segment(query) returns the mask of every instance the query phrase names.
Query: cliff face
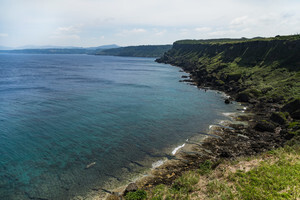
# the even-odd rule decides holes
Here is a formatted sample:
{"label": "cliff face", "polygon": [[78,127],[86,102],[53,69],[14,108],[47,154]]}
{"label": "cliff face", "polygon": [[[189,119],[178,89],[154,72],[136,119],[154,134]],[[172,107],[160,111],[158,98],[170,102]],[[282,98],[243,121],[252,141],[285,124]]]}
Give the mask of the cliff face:
{"label": "cliff face", "polygon": [[289,36],[270,38],[244,40],[228,40],[224,39],[216,40],[188,40],[178,41],[173,44],[173,48],[167,52],[157,61],[178,66],[191,73],[192,77],[200,87],[210,87],[228,92],[234,96],[240,101],[247,101],[256,100],[282,103],[292,97],[296,98],[300,97],[300,34],[293,36]]}

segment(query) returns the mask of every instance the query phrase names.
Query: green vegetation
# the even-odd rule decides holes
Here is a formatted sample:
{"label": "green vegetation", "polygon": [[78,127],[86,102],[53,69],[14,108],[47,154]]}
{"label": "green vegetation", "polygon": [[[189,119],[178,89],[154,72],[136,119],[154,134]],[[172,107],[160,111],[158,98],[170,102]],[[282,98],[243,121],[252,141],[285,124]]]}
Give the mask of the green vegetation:
{"label": "green vegetation", "polygon": [[[300,199],[300,193],[300,63],[300,35],[293,35],[289,36],[278,36],[270,38],[195,40],[184,40],[175,42],[172,49],[165,53],[157,62],[167,63],[178,66],[189,72],[198,85],[204,87],[210,87],[227,92],[241,102],[248,102],[258,107],[264,115],[257,118],[253,127],[257,132],[274,133],[281,129],[279,134],[287,140],[293,138],[287,142],[285,147],[273,150],[254,157],[239,158],[233,161],[223,160],[214,163],[207,161],[200,165],[198,169],[184,173],[181,177],[177,179],[170,185],[160,185],[151,190],[148,195],[152,199],[253,199]],[[275,108],[271,112],[268,106]]]}
{"label": "green vegetation", "polygon": [[146,191],[142,190],[138,190],[134,192],[128,192],[125,197],[126,200],[142,200],[147,198],[147,194]]}
{"label": "green vegetation", "polygon": [[227,38],[215,39],[197,40],[182,40],[175,42],[178,44],[219,44],[232,43],[236,43],[254,41],[263,41],[282,40],[296,40],[300,39],[300,34],[297,34],[293,35],[289,35],[283,36],[277,35],[279,36],[268,38],[260,37],[250,38],[252,39],[244,38],[245,37],[236,39]]}
{"label": "green vegetation", "polygon": [[195,171],[191,171],[185,173],[180,177],[174,181],[174,183],[170,186],[163,185],[159,185],[154,188],[150,195],[150,199],[153,200],[160,200],[164,199],[168,200],[179,199],[189,199],[190,193],[193,192],[199,180],[200,175],[199,174],[194,172]]}
{"label": "green vegetation", "polygon": [[123,47],[111,49],[103,50],[96,53],[96,55],[106,55],[121,56],[140,57],[160,57],[166,52],[172,48],[172,45],[144,45],[140,46],[133,46]]}
{"label": "green vegetation", "polygon": [[300,197],[300,146],[298,142],[296,145],[288,146],[267,152],[259,156],[250,158],[241,158],[236,161],[222,161],[216,169],[211,168],[212,165],[206,162],[197,170],[185,173],[170,186],[163,185],[159,185],[149,192],[149,196],[151,200],[174,199],[259,199],[296,199]]}
{"label": "green vegetation", "polygon": [[200,165],[198,170],[196,171],[201,175],[205,175],[210,173],[212,169],[212,162],[209,160],[206,161]]}
{"label": "green vegetation", "polygon": [[243,100],[247,101],[254,98],[272,102],[281,102],[289,100],[291,97],[296,98],[300,98],[300,35],[293,35],[291,36],[281,36],[270,38],[238,39],[193,40],[184,40],[175,42],[172,49],[164,54],[164,56],[156,61],[177,65],[190,72],[195,80],[201,85],[208,86],[214,86],[222,90],[236,94],[242,93],[244,97]]}
{"label": "green vegetation", "polygon": [[289,128],[291,128],[300,127],[300,122],[296,122],[298,121],[294,122],[289,123],[288,129]]}

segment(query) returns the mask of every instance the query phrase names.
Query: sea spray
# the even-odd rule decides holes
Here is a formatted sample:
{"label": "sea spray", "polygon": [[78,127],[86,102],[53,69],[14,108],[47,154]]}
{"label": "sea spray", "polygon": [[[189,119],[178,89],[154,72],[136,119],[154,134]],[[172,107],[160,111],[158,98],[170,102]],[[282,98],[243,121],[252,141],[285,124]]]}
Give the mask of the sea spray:
{"label": "sea spray", "polygon": [[172,151],[172,155],[175,155],[177,151],[185,146],[185,143],[177,147]]}

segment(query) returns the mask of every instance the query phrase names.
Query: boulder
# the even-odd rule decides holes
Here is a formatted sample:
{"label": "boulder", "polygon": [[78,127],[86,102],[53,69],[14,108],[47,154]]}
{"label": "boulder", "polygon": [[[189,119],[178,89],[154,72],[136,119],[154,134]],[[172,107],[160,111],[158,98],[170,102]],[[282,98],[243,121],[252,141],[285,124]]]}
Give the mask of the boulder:
{"label": "boulder", "polygon": [[240,79],[242,75],[237,73],[233,74],[227,74],[227,81],[235,81],[235,82],[239,80]]}
{"label": "boulder", "polygon": [[229,102],[231,101],[227,98],[228,99],[225,99],[224,103],[227,104],[231,103]]}
{"label": "boulder", "polygon": [[274,132],[275,128],[275,126],[271,123],[264,120],[258,122],[257,123],[254,127],[255,130],[258,131],[262,132],[266,131],[270,132]]}
{"label": "boulder", "polygon": [[125,197],[127,193],[130,192],[134,192],[138,190],[138,188],[136,184],[134,183],[130,183],[126,188],[123,193],[123,194]]}
{"label": "boulder", "polygon": [[250,95],[249,94],[245,92],[242,92],[238,94],[236,98],[237,101],[242,102],[249,102],[250,99]]}
{"label": "boulder", "polygon": [[295,119],[300,119],[300,98],[296,98],[298,99],[293,99],[286,104],[282,109],[282,111],[284,111],[289,112],[290,116]]}
{"label": "boulder", "polygon": [[295,119],[300,119],[300,109],[298,110],[297,110],[291,113],[291,117]]}
{"label": "boulder", "polygon": [[283,125],[285,124],[287,120],[285,116],[285,114],[280,112],[280,113],[275,112],[273,113],[272,114],[270,118],[273,122]]}

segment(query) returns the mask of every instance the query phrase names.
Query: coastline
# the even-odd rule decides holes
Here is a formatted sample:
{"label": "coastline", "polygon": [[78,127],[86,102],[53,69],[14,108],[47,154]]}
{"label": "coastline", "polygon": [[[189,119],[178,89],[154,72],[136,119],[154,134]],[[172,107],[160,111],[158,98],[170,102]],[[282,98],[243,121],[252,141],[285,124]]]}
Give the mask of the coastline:
{"label": "coastline", "polygon": [[[184,143],[189,136],[185,136],[187,137],[182,137],[182,139],[176,140],[170,144],[166,145],[161,145],[158,151],[153,153],[154,157],[151,158],[152,154],[146,155],[144,159],[138,160],[132,160],[129,167],[119,168],[117,176],[111,175],[105,180],[104,184],[100,184],[92,187],[88,190],[86,194],[77,195],[72,198],[75,199],[102,199],[108,193],[103,190],[110,191],[117,191],[122,192],[130,182],[134,182],[139,179],[144,177],[148,173],[153,169],[151,168],[156,168],[162,164],[162,160],[167,160],[167,158],[173,157],[172,152],[176,148]],[[220,116],[220,120],[227,118],[222,116],[221,112],[233,111],[235,106],[231,105],[223,110],[222,108],[227,106],[223,102],[223,94],[217,91],[207,91],[208,94],[204,93],[204,90],[199,92],[196,86],[189,87],[191,86],[183,82],[178,84],[185,86],[183,87],[188,87],[196,93],[198,92],[204,95],[213,96],[212,98],[216,97],[217,101],[221,105],[216,107],[215,106],[217,114],[216,119]],[[193,135],[198,135],[196,132],[200,130],[205,131],[205,129],[208,129],[210,123],[216,123],[218,122],[209,120],[202,129],[202,125],[199,125],[200,129],[198,129],[196,123],[196,128],[192,129],[195,131],[188,131]],[[177,83],[183,73],[177,73],[181,75],[175,77],[174,79]],[[141,164],[143,167],[140,167],[134,163]],[[204,134],[199,134],[199,137],[204,137]],[[185,135],[181,131],[179,134]],[[177,68],[173,70],[178,71]],[[143,168],[145,165],[147,169]],[[145,164],[148,162],[150,165]],[[174,68],[169,66],[167,67]],[[150,161],[155,160],[152,162]]]}
{"label": "coastline", "polygon": [[[174,147],[166,147],[159,152],[166,156],[158,160],[149,157],[142,161],[136,161],[139,163],[151,163],[152,167],[133,173],[127,174],[127,179],[132,181],[121,184],[121,183],[114,184],[118,187],[110,187],[111,185],[104,186],[93,192],[97,192],[92,195],[91,199],[95,200],[102,199],[107,199],[112,196],[116,196],[121,197],[126,189],[130,184],[135,183],[140,188],[149,188],[144,186],[151,182],[157,182],[156,179],[159,179],[161,182],[161,175],[170,170],[167,168],[171,167],[179,168],[180,173],[184,172],[187,168],[182,168],[181,162],[185,160],[185,154],[190,154],[186,152],[191,152],[195,151],[194,148],[202,144],[207,138],[212,137],[220,137],[214,134],[213,135],[213,130],[216,130],[221,127],[228,125],[223,123],[234,119],[226,113],[220,113],[227,118],[227,120],[221,119],[217,120],[213,123],[207,127],[207,132],[203,132],[195,133],[195,135],[190,138],[187,138],[184,143],[178,143],[178,145]],[[237,111],[229,114],[231,115],[235,115],[240,112],[238,108]],[[175,177],[170,176],[168,177],[176,178],[179,174],[173,176]],[[149,186],[153,186],[157,184],[152,184]],[[220,91],[212,91],[218,93]],[[238,107],[242,107],[240,104]],[[156,161],[150,161],[154,159]],[[100,191],[101,195],[98,195]]]}
{"label": "coastline", "polygon": [[[237,117],[243,115],[244,117],[252,114],[248,112],[244,114],[246,106],[236,102],[237,106],[236,111],[229,113],[220,113],[228,119],[226,120],[217,120],[207,127],[207,131],[196,133],[193,137],[185,139],[186,141],[173,148],[165,148],[162,152],[167,154],[170,158],[165,157],[163,160],[158,160],[152,163],[152,167],[146,170],[133,178],[133,180],[122,186],[105,191],[106,195],[103,199],[111,199],[113,196],[122,197],[128,186],[133,183],[139,188],[147,190],[151,189],[154,186],[160,184],[169,184],[184,172],[196,168],[197,164],[203,162],[208,159],[214,158],[212,149],[201,149],[205,143],[209,143],[211,138],[217,139],[222,138],[224,129],[230,129],[231,124],[246,124],[243,120],[243,122],[236,120]],[[191,79],[187,79],[190,81],[181,81],[184,82],[188,82],[189,85],[197,87],[199,89],[208,90],[220,94],[220,98],[226,99],[231,97],[223,91],[216,90],[209,88],[204,88],[198,87],[196,83]]]}
{"label": "coastline", "polygon": [[[265,114],[271,110],[279,110],[279,105],[267,104],[263,105],[249,102],[245,103],[240,103],[241,107],[240,109],[233,113],[223,113],[232,120],[224,121],[218,124],[213,124],[209,126],[209,130],[201,141],[190,140],[185,143],[178,146],[173,150],[176,154],[174,159],[169,160],[169,159],[154,169],[149,169],[148,175],[140,177],[133,182],[137,188],[145,190],[150,190],[155,186],[161,184],[169,185],[184,172],[191,170],[197,169],[198,166],[208,160],[217,165],[222,160],[226,159],[233,160],[239,157],[252,156],[275,148],[282,147],[287,140],[292,139],[289,133],[282,131],[280,126],[276,127],[275,131],[272,135],[267,132],[255,130],[255,126],[258,120],[266,119],[267,118]],[[231,102],[236,100],[236,96],[215,86],[210,85],[209,87],[204,86],[194,80],[191,74],[188,79],[181,82],[188,82],[191,86],[195,86],[200,89],[209,90],[214,90],[222,94],[224,99],[229,99]],[[104,199],[110,199],[114,196],[122,197],[123,193],[130,191],[128,188],[132,183],[129,184],[114,190],[112,194],[107,194]],[[185,70],[186,74],[191,72]]]}

